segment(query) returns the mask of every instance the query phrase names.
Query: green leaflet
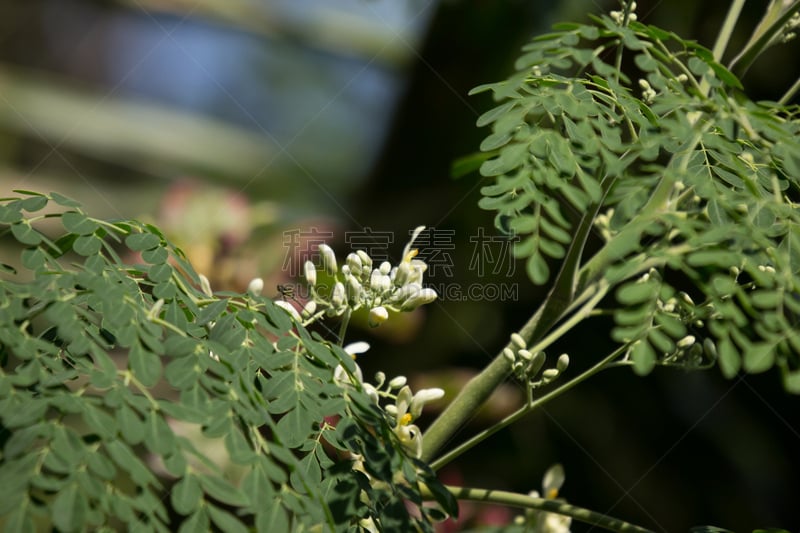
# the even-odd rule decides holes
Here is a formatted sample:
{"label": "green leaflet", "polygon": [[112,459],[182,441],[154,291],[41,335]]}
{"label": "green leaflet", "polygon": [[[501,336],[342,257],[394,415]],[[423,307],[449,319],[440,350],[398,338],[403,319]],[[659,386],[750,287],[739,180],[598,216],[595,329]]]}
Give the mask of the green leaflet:
{"label": "green leaflet", "polygon": [[[328,507],[330,486],[343,480],[353,481],[361,475],[333,460],[363,447],[382,453],[381,486],[370,492],[370,508],[376,520],[432,531],[428,516],[398,521],[388,515],[399,508],[384,506],[406,483],[393,477],[410,460],[396,441],[387,419],[371,410],[372,400],[356,387],[346,392],[332,380],[334,368],[340,364],[354,372],[352,357],[307,332],[267,299],[243,295],[209,296],[199,291],[199,276],[156,227],[131,220],[105,224],[83,213],[79,204],[57,194],[20,193],[26,196],[0,200],[0,227],[23,245],[22,268],[0,268],[0,365],[0,422],[8,433],[0,463],[0,523],[30,530],[33,513],[25,502],[44,491],[54,494],[51,504],[36,511],[37,526],[75,532],[95,528],[115,518],[132,531],[194,531],[214,528],[224,531],[307,529],[322,524],[339,531],[349,529],[356,519],[352,514],[337,514]],[[51,217],[59,217],[66,233],[51,243],[26,215],[45,208],[52,199]],[[330,458],[319,440],[325,418],[354,421],[346,438],[339,438],[334,427],[325,425],[328,443],[338,449]],[[127,265],[114,248],[122,241],[147,264]],[[251,473],[236,478],[222,472],[246,464]],[[92,384],[85,390],[64,384]],[[166,471],[154,467],[157,456]],[[16,327],[27,320],[29,328]]]}

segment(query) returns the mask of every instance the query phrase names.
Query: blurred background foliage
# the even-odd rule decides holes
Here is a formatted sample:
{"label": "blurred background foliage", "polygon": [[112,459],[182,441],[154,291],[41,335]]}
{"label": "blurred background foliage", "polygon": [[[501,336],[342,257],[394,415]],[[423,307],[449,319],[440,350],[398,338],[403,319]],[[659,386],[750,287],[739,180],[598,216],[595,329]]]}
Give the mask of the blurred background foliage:
{"label": "blurred background foliage", "polygon": [[[0,194],[16,188],[60,192],[80,200],[94,216],[139,218],[156,223],[188,254],[198,271],[207,274],[216,290],[243,290],[251,277],[264,276],[268,289],[296,280],[298,261],[313,255],[314,244],[327,239],[343,257],[348,233],[391,232],[384,252],[396,259],[412,228],[422,223],[435,229],[428,243],[440,262],[429,274],[435,288],[449,287],[439,303],[375,330],[352,328],[348,340],[369,340],[374,347],[361,363],[366,370],[408,375],[417,386],[444,386],[451,395],[505,343],[506,336],[525,321],[542,297],[508,256],[507,237],[493,227],[491,216],[478,209],[480,177],[449,178],[453,160],[476,150],[485,133],[473,125],[490,101],[465,96],[476,85],[506,78],[523,43],[558,20],[584,20],[587,14],[617,8],[614,1],[488,0],[12,0],[0,4]],[[643,379],[621,369],[599,376],[473,451],[442,473],[447,482],[527,491],[537,489],[544,470],[554,462],[564,462],[568,476],[562,495],[575,503],[668,532],[707,522],[737,530],[773,525],[798,530],[796,502],[800,489],[800,415],[796,398],[787,398],[775,373],[727,382],[715,371],[691,374],[662,369]],[[727,8],[727,1],[639,1],[639,19],[711,45]],[[752,99],[777,99],[800,73],[797,42],[769,51],[743,80]],[[608,325],[595,321],[558,349],[569,352],[577,368],[591,362],[592,351],[606,342]],[[461,437],[489,424],[521,401],[522,390],[509,383]],[[731,47],[743,44],[767,2],[749,2]],[[462,524],[489,523],[509,511],[464,505]],[[492,291],[468,300],[468,287],[492,285],[513,291],[501,299]],[[3,259],[17,254],[0,242]]]}

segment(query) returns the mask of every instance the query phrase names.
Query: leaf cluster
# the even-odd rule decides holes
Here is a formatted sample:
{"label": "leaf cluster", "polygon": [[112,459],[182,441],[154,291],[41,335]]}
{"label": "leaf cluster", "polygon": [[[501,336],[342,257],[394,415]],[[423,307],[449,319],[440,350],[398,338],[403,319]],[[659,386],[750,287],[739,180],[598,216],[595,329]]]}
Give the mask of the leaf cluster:
{"label": "leaf cluster", "polygon": [[[632,21],[624,25],[604,15],[590,24],[563,24],[527,45],[510,79],[476,88],[473,93],[490,91],[499,104],[478,119],[479,126],[492,126],[480,149],[490,155],[479,171],[492,182],[482,188],[481,207],[497,212],[496,224],[522,236],[515,255],[525,260],[530,278],[538,285],[550,282],[552,266],[567,255],[578,227],[593,224],[597,234],[594,255],[585,254],[576,270],[574,296],[602,282],[616,288],[614,339],[631,347],[626,358],[642,374],[659,364],[703,366],[717,359],[725,376],[735,376],[740,369],[757,373],[778,365],[788,389],[800,393],[800,338],[797,334],[800,216],[797,205],[800,182],[800,109],[748,100],[738,79],[705,48],[665,30]],[[689,354],[689,336],[699,341]]]}
{"label": "leaf cluster", "polygon": [[[339,348],[308,332],[269,299],[248,294],[206,294],[199,289],[200,280],[180,250],[171,245],[155,227],[132,220],[108,222],[92,218],[76,202],[61,195],[18,191],[20,196],[0,200],[0,231],[24,246],[15,265],[3,263],[0,281],[0,523],[13,532],[41,530],[222,531],[357,530],[365,519],[390,530],[430,529],[431,509],[411,516],[405,509],[406,499],[421,505],[417,483],[437,484],[431,472],[402,451],[384,415],[359,387],[343,389],[332,377],[337,365],[354,372],[353,360]],[[442,496],[441,505],[453,512],[453,500]],[[355,468],[357,456],[366,457],[363,468]]]}

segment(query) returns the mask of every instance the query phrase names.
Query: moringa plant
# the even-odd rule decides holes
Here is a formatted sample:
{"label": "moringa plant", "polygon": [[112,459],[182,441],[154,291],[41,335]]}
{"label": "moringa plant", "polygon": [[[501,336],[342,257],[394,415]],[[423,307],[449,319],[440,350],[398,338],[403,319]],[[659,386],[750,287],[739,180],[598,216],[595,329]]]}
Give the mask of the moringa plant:
{"label": "moringa plant", "polygon": [[[727,378],[778,368],[787,392],[800,393],[800,210],[800,130],[795,83],[778,102],[751,102],[738,78],[766,48],[790,38],[800,23],[800,2],[773,1],[745,48],[726,66],[721,60],[744,1],[734,0],[713,50],[636,20],[635,1],[585,24],[562,24],[528,44],[508,80],[479,87],[473,92],[491,92],[498,103],[477,122],[492,129],[481,145],[482,208],[496,212],[497,227],[521,237],[514,254],[525,263],[531,282],[551,288],[529,320],[423,431],[415,424],[426,403],[442,398],[442,388],[412,390],[404,376],[365,378],[355,359],[370,346],[347,336],[351,314],[364,309],[372,327],[436,300],[436,292],[424,286],[425,263],[415,257],[416,230],[397,264],[377,263],[360,249],[339,260],[330,246],[320,245],[321,265],[303,265],[310,298],[303,306],[262,296],[263,282],[254,280],[245,294],[215,292],[155,226],[129,220],[99,221],[62,194],[21,191],[0,201],[2,231],[24,247],[18,258],[3,259],[0,274],[0,522],[6,531],[434,531],[436,521],[457,515],[457,499],[491,502],[524,509],[514,522],[494,531],[568,531],[573,519],[620,532],[648,529],[565,502],[557,496],[566,476],[560,464],[545,472],[541,491],[527,494],[442,485],[435,472],[490,436],[606,368],[630,367],[641,376],[662,365],[699,370],[718,366]],[[517,379],[528,393],[524,405],[503,420],[447,450],[445,445],[502,382]],[[613,314],[610,353],[549,354],[578,324]],[[586,371],[570,376],[569,359],[591,361]],[[327,323],[339,332],[323,337],[308,327]],[[331,286],[317,282],[322,269]]]}

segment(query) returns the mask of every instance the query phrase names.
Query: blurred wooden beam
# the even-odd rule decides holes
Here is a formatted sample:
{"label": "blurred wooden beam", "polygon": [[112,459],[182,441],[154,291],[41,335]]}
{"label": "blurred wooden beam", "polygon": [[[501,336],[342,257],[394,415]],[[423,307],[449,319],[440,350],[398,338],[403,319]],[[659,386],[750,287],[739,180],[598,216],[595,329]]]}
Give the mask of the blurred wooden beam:
{"label": "blurred wooden beam", "polygon": [[285,158],[277,157],[281,151],[267,136],[209,117],[149,102],[105,96],[101,93],[76,86],[61,80],[12,69],[0,64],[0,126],[25,136],[87,154],[93,157],[136,169],[144,169],[157,164],[178,171],[223,175],[232,181],[247,182],[269,165],[269,175],[287,174]]}
{"label": "blurred wooden beam", "polygon": [[245,0],[115,0],[120,4],[128,6],[132,12],[181,16],[200,17],[232,26],[236,30],[243,30],[275,40],[289,41],[337,55],[344,55],[363,58],[369,62],[376,58],[381,65],[397,68],[405,66],[411,58],[408,43],[414,44],[422,37],[405,28],[390,29],[378,19],[374,20],[338,9],[327,7],[306,11],[302,17],[290,17],[262,0],[257,2]]}

